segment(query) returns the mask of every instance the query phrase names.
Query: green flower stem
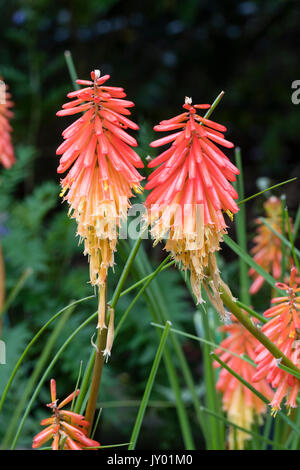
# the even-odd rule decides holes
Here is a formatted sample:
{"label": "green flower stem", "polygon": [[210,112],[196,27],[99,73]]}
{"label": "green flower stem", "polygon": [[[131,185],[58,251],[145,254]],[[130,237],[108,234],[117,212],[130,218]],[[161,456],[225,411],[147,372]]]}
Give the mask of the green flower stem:
{"label": "green flower stem", "polygon": [[[104,362],[104,358],[103,351],[105,350],[107,335],[107,328],[106,327],[102,328],[98,328],[97,337],[95,357],[92,379],[88,401],[85,415],[85,419],[89,422],[88,435],[90,435],[92,429],[94,416],[96,410],[97,402],[101,381]],[[107,312],[106,300],[107,290],[107,282],[105,282],[103,286],[99,285],[99,295],[100,313],[104,319],[104,323],[106,326]]]}
{"label": "green flower stem", "polygon": [[145,412],[147,407],[152,389],[161,359],[171,325],[171,321],[167,321],[165,325],[163,334],[162,334],[158,349],[156,354],[146,386],[142,400],[139,409],[135,424],[132,433],[130,440],[130,444],[127,450],[134,450],[136,446]]}
{"label": "green flower stem", "polygon": [[296,255],[296,251],[295,249],[294,242],[291,229],[291,225],[287,207],[286,209],[285,207],[285,217],[288,233],[289,238],[291,246],[291,250],[295,264],[295,265],[297,268],[298,273],[300,273],[300,267],[298,259]]}
{"label": "green flower stem", "polygon": [[125,281],[130,271],[131,266],[136,256],[141,244],[144,231],[143,231],[135,242],[126,261],[125,265],[123,270],[116,288],[113,294],[113,296],[109,304],[111,308],[115,308],[116,305],[120,296],[121,296],[121,291],[123,287]]}
{"label": "green flower stem", "polygon": [[[208,119],[211,114],[212,114],[214,110],[217,106],[223,97],[224,95],[224,91],[221,91],[208,110],[204,116],[205,119]],[[200,126],[202,124],[201,122]]]}
{"label": "green flower stem", "polygon": [[64,53],[64,55],[68,69],[73,85],[75,89],[76,90],[80,89],[80,87],[76,82],[77,78],[78,78],[77,74],[73,60],[72,55],[70,51],[66,50]]}
{"label": "green flower stem", "polygon": [[268,191],[275,189],[281,186],[297,180],[297,177],[295,177],[277,184],[267,188],[238,202],[238,205],[244,204],[245,203],[252,199],[257,197]]}
{"label": "green flower stem", "polygon": [[[239,212],[235,215],[236,221],[236,229],[238,245],[246,252],[247,250],[246,223],[246,217],[245,206],[241,205]],[[249,305],[251,304],[251,300],[249,292],[249,287],[248,268],[246,263],[241,256],[239,259],[240,283],[240,295],[241,299],[245,304]],[[235,153],[236,165],[240,172],[237,183],[237,191],[239,195],[239,198],[244,199],[244,190],[243,173],[241,153],[240,148],[236,148]]]}
{"label": "green flower stem", "polygon": [[[90,424],[88,431],[89,435],[93,425],[93,421],[96,409],[100,386],[104,362],[104,358],[103,351],[105,350],[107,335],[107,328],[102,328],[104,329],[98,328],[94,367],[90,390],[85,417]],[[114,309],[121,294],[122,289],[130,270],[132,264],[141,244],[144,232],[143,230],[133,246],[127,259],[111,301],[110,306],[113,310]],[[99,286],[99,295],[102,312],[101,312],[106,324],[107,320],[107,281],[104,286]]]}
{"label": "green flower stem", "polygon": [[300,374],[300,371],[291,360],[286,357],[279,348],[276,347],[274,343],[270,341],[268,337],[259,329],[254,325],[248,316],[243,313],[236,303],[228,293],[222,290],[221,294],[221,298],[223,302],[231,313],[235,316],[252,335],[256,337],[258,341],[264,345],[275,358],[281,361],[281,364],[289,368],[294,371],[298,374]]}
{"label": "green flower stem", "polygon": [[148,278],[148,279],[138,293],[134,298],[122,316],[116,328],[115,333],[115,338],[116,338],[122,325],[125,321],[128,315],[135,304],[140,297],[153,279],[163,268],[165,264],[166,264],[170,257],[170,255],[169,255]]}
{"label": "green flower stem", "polygon": [[[281,241],[281,275],[280,279],[283,283],[286,270],[286,245],[283,240],[282,238]],[[284,195],[282,195],[281,198],[281,218],[282,216],[281,223],[281,233],[283,238],[285,237],[286,231],[285,210],[286,199]]]}
{"label": "green flower stem", "polygon": [[[148,275],[144,277],[140,280],[135,283],[123,291],[121,292],[120,297],[124,296],[125,295],[130,292],[137,287],[147,281],[151,278],[151,280],[154,273],[155,272],[153,272]],[[176,263],[175,262],[174,260],[170,262],[162,267],[159,271],[159,272],[164,271]],[[111,301],[108,303],[111,304]]]}

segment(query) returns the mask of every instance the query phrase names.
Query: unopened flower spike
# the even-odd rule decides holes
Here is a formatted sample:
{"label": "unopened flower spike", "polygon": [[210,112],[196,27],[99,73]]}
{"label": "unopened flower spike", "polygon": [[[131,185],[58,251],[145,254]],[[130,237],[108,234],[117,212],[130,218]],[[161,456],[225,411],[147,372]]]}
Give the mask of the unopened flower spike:
{"label": "unopened flower spike", "polygon": [[89,427],[89,422],[85,420],[84,416],[71,411],[64,410],[64,405],[65,406],[73,401],[74,396],[79,394],[79,390],[77,390],[71,394],[59,404],[59,401],[56,396],[56,383],[54,379],[51,379],[50,386],[51,398],[51,402],[45,406],[51,409],[52,413],[51,417],[42,420],[40,424],[47,427],[34,437],[32,447],[34,448],[38,448],[45,444],[52,438],[52,450],[86,450],[98,448],[100,445],[98,442],[87,437],[87,430]]}
{"label": "unopened flower spike", "polygon": [[[281,240],[259,219],[257,219],[257,233],[253,240],[254,242],[254,246],[251,250],[254,260],[277,280],[279,280],[281,276],[282,262],[282,255]],[[272,195],[264,204],[265,214],[265,219],[278,233],[282,234],[282,207],[280,199]],[[249,271],[249,275],[253,278],[253,282],[250,288],[250,293],[253,294],[257,293],[261,288],[265,281],[263,277],[252,268]],[[291,269],[291,258],[287,254],[286,263],[287,269]]]}
{"label": "unopened flower spike", "polygon": [[11,138],[12,127],[10,125],[10,121],[13,116],[13,112],[11,110],[14,104],[11,99],[11,95],[8,91],[8,87],[0,77],[0,162],[5,168],[9,168],[16,162]]}
{"label": "unopened flower spike", "polygon": [[[300,296],[299,298],[300,286],[296,277],[297,271],[294,266],[291,271],[289,284],[279,282],[275,285],[280,289],[285,290],[287,295],[273,298],[271,302],[273,306],[264,312],[264,316],[270,320],[261,328],[263,332],[283,353],[287,357],[297,366],[299,366],[300,336]],[[279,363],[261,343],[256,349],[256,356],[255,361],[257,365],[256,372],[253,378],[253,382],[258,382],[265,378],[268,382],[275,390],[271,403],[272,413],[275,416],[277,412],[281,407],[281,403],[284,397],[286,398],[286,405],[289,409],[297,407],[297,397],[300,383],[299,379],[278,367]]]}
{"label": "unopened flower spike", "polygon": [[[220,277],[214,253],[220,249],[220,244],[226,231],[226,225],[223,213],[235,214],[239,209],[235,201],[239,195],[229,182],[235,181],[239,171],[230,161],[217,145],[232,149],[233,144],[224,138],[225,127],[198,114],[200,110],[210,109],[210,104],[192,105],[191,97],[185,97],[184,113],[162,122],[153,129],[162,132],[177,131],[153,142],[149,145],[156,148],[166,144],[172,144],[147,165],[151,168],[159,166],[149,177],[145,188],[151,191],[146,200],[154,243],[167,239],[165,248],[181,266],[184,271],[189,270],[191,274],[191,285],[198,302],[202,302],[201,285],[204,281],[210,287],[215,298],[219,300]],[[221,315],[225,313],[222,306]]]}
{"label": "unopened flower spike", "polygon": [[[224,368],[221,369],[216,387],[222,394],[223,409],[227,414],[228,420],[245,429],[250,431],[256,417],[261,422],[261,417],[266,411],[266,406],[259,398],[233,376]],[[220,358],[224,362],[250,384],[252,383],[252,377],[255,372],[255,367],[248,362],[237,356],[247,355],[253,362],[256,359],[255,350],[259,343],[257,339],[252,335],[231,314],[232,323],[221,327],[220,331],[227,333],[227,337],[221,342],[220,347],[215,352]],[[234,450],[237,443],[238,449],[243,449],[246,441],[252,436],[238,429],[234,430],[233,427],[230,427],[228,439],[229,448]],[[266,380],[262,380],[259,384],[255,384],[258,391],[270,399],[272,395],[272,391]],[[220,367],[219,363],[215,362],[213,367]],[[256,318],[253,322],[257,323]]]}
{"label": "unopened flower spike", "polygon": [[126,116],[131,115],[129,108],[134,106],[134,102],[123,99],[126,95],[123,88],[108,86],[104,83],[111,77],[107,75],[101,76],[100,71],[96,70],[91,73],[91,80],[76,80],[84,88],[72,92],[67,95],[72,101],[63,105],[62,110],[57,113],[58,116],[67,116],[82,113],[63,133],[64,141],[57,150],[57,154],[61,155],[58,173],[63,173],[69,169],[67,176],[61,180],[62,190],[62,195],[68,202],[70,206],[70,216],[76,219],[78,226],[77,234],[84,243],[84,253],[89,256],[90,270],[90,280],[93,285],[103,285],[106,279],[108,268],[114,265],[114,252],[116,248],[119,227],[122,219],[126,217],[127,211],[130,206],[129,199],[133,196],[133,192],[141,192],[140,182],[143,178],[136,169],[144,166],[141,159],[132,148],[137,146],[136,140],[126,132],[126,128],[137,130],[138,126]]}

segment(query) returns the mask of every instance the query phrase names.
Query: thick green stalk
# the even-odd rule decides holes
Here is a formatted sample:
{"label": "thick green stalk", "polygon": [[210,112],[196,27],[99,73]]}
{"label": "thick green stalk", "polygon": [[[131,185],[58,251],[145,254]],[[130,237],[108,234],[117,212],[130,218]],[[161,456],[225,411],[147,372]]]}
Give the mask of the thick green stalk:
{"label": "thick green stalk", "polygon": [[228,309],[245,327],[252,335],[256,337],[258,341],[264,345],[276,359],[280,360],[281,364],[288,367],[294,371],[299,374],[300,371],[291,360],[287,358],[277,346],[272,342],[269,339],[263,332],[254,325],[248,316],[244,314],[240,308],[237,305],[229,294],[222,289],[221,296],[222,300]]}
{"label": "thick green stalk", "polygon": [[[96,347],[95,358],[91,386],[85,416],[86,420],[89,422],[88,435],[89,435],[92,429],[94,417],[97,405],[97,401],[100,387],[103,368],[104,362],[104,356],[103,351],[105,350],[107,335],[107,330],[106,326],[104,327],[98,327]],[[99,307],[100,311],[98,312],[104,320],[104,325],[106,325],[107,315],[106,297],[107,293],[107,286],[106,281],[103,286],[99,285]]]}

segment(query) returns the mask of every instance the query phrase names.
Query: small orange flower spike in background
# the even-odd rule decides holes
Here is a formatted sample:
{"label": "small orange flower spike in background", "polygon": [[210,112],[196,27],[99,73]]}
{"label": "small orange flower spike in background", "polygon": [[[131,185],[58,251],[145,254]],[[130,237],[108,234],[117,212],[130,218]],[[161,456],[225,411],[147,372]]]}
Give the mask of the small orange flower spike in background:
{"label": "small orange flower spike in background", "polygon": [[12,108],[14,104],[11,100],[11,95],[8,91],[8,87],[7,86],[0,77],[0,162],[5,168],[9,168],[15,163],[15,159],[13,147],[11,139],[11,133],[12,129],[9,123],[11,118],[13,117],[13,113],[10,108]]}
{"label": "small orange flower spike in background", "polygon": [[[295,294],[300,293],[300,288],[296,281],[296,268],[292,267],[289,285],[282,283],[277,283],[276,286],[281,289],[286,291],[286,296],[282,297],[273,298],[271,303],[275,305],[264,312],[266,318],[271,318],[262,328],[263,333],[296,365],[299,366],[300,335],[300,297]],[[278,362],[261,343],[256,349],[256,357],[255,361],[258,365],[252,381],[257,382],[265,378],[276,391],[270,404],[274,415],[280,408],[283,398],[287,397],[286,404],[288,408],[293,408],[297,407],[296,400],[299,388],[300,382],[297,378],[278,367]]]}
{"label": "small orange flower spike in background", "polygon": [[88,450],[91,448],[97,448],[101,445],[98,442],[87,437],[87,431],[89,424],[82,415],[69,411],[63,410],[62,408],[72,401],[75,395],[78,396],[79,390],[75,391],[59,404],[56,395],[56,383],[54,379],[51,379],[50,385],[51,397],[51,403],[46,405],[52,410],[52,416],[41,421],[41,426],[47,426],[46,428],[34,437],[32,447],[35,448],[39,448],[53,438],[52,445],[52,450]]}
{"label": "small orange flower spike in background", "polygon": [[124,130],[128,128],[137,130],[138,126],[127,117],[130,113],[129,108],[134,106],[134,102],[123,99],[126,95],[122,88],[103,85],[111,77],[108,75],[100,76],[100,70],[91,71],[91,80],[77,80],[78,85],[85,85],[85,88],[67,94],[73,101],[63,105],[63,109],[57,113],[58,117],[84,113],[63,132],[64,141],[57,150],[57,154],[62,155],[58,169],[58,173],[63,173],[71,167],[67,175],[61,182],[62,188],[62,194],[69,204],[72,217],[76,219],[78,226],[78,234],[84,241],[84,253],[89,256],[91,285],[103,285],[107,276],[107,271],[114,263],[114,252],[116,248],[119,227],[122,220],[127,214],[127,210],[130,206],[129,199],[133,196],[132,189],[136,192],[141,192],[140,182],[143,178],[136,169],[144,166],[141,159],[131,147],[137,146],[137,141]]}
{"label": "small orange flower spike in background", "polygon": [[[224,367],[220,372],[219,378],[217,384],[217,388],[222,394],[223,408],[227,413],[229,421],[250,431],[255,415],[259,420],[266,409],[265,404],[245,386],[234,377]],[[227,333],[228,337],[221,342],[219,349],[214,352],[219,355],[222,361],[227,363],[229,367],[251,384],[252,382],[252,377],[256,370],[254,366],[242,359],[222,349],[226,349],[238,355],[247,355],[251,360],[255,361],[255,349],[259,343],[256,338],[252,335],[232,316],[232,324],[222,326],[219,330]],[[237,443],[238,449],[243,449],[246,440],[252,437],[250,435],[240,430],[230,427],[228,443],[230,449],[234,449]],[[263,380],[255,388],[270,399],[272,395],[272,391],[265,379]],[[215,361],[214,366],[219,367],[219,363]]]}
{"label": "small orange flower spike in background", "polygon": [[[282,257],[281,240],[259,219],[257,219],[257,234],[254,239],[255,246],[251,250],[251,252],[255,261],[276,279],[279,280],[281,276],[281,263]],[[278,233],[282,233],[282,208],[280,199],[274,196],[272,196],[265,202],[264,207],[266,214],[266,220]],[[253,294],[257,293],[260,289],[265,281],[263,277],[256,272],[254,268],[249,269],[249,275],[253,277],[254,280],[250,288],[250,293]],[[287,269],[291,267],[290,261],[287,257]]]}
{"label": "small orange flower spike in background", "polygon": [[149,163],[150,168],[160,165],[149,177],[145,189],[152,190],[146,200],[151,226],[151,232],[156,244],[167,236],[166,249],[181,266],[183,270],[190,270],[192,287],[197,300],[201,303],[201,283],[205,279],[212,289],[218,302],[220,278],[216,264],[215,251],[220,249],[220,243],[227,229],[222,210],[231,216],[239,210],[234,200],[239,196],[229,181],[235,181],[239,171],[215,144],[232,149],[233,144],[224,138],[225,127],[198,115],[199,110],[208,109],[211,105],[192,105],[192,98],[186,98],[183,113],[171,119],[163,121],[153,129],[159,131],[178,131],[149,144],[152,148],[172,143],[170,147]]}

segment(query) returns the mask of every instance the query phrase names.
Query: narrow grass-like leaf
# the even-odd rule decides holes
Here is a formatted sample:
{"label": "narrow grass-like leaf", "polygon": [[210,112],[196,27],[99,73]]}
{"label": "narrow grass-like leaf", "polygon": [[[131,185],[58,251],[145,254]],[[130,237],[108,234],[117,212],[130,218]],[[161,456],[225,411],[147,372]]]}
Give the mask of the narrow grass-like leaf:
{"label": "narrow grass-like leaf", "polygon": [[286,372],[287,372],[295,377],[300,380],[300,372],[298,373],[295,371],[286,366],[279,363],[278,366],[278,367]]}
{"label": "narrow grass-like leaf", "polygon": [[[227,352],[236,357],[243,360],[248,363],[255,367],[256,367],[256,365],[251,359],[244,355],[240,355],[229,350],[213,342],[192,334],[184,332],[184,331],[172,328],[171,327],[170,332],[173,333],[186,337],[207,345],[213,348],[214,349],[218,348],[225,352]],[[157,328],[159,328],[163,329],[164,327],[163,325],[152,322],[151,321],[151,325]]]}
{"label": "narrow grass-like leaf", "polygon": [[300,267],[298,259],[296,255],[296,250],[294,244],[293,236],[292,236],[290,219],[289,217],[288,210],[289,209],[285,208],[285,218],[287,226],[289,239],[291,246],[291,250],[295,265],[297,268],[298,273],[300,273]]}
{"label": "narrow grass-like leaf", "polygon": [[[266,443],[271,445],[275,444],[279,444],[274,442],[274,441],[267,438],[266,437],[238,425],[229,420],[225,417],[214,412],[205,407],[201,407],[202,411],[217,418],[219,420],[223,421],[226,425],[231,426],[248,434]],[[278,446],[284,449],[287,447],[279,445]]]}
{"label": "narrow grass-like leaf", "polygon": [[[80,363],[78,375],[76,383],[74,390],[77,391],[80,382],[82,371],[83,361],[80,361]],[[76,398],[76,393],[75,393],[72,401],[70,410],[73,411],[74,409]]]}
{"label": "narrow grass-like leaf", "polygon": [[242,302],[238,300],[235,301],[236,305],[248,312],[250,315],[256,318],[261,322],[265,324],[266,323],[268,322],[267,318],[266,318],[262,315],[256,312],[247,305]]}
{"label": "narrow grass-like leaf", "polygon": [[165,326],[164,331],[161,337],[160,343],[149,375],[144,393],[133,430],[130,441],[132,441],[127,450],[134,450],[138,439],[142,423],[144,416],[148,403],[157,372],[161,359],[165,345],[171,325],[171,321],[167,321]]}
{"label": "narrow grass-like leaf", "polygon": [[16,428],[17,423],[20,417],[28,399],[49,357],[56,342],[68,319],[74,310],[75,306],[73,306],[68,309],[60,319],[45,343],[41,355],[36,363],[24,390],[21,398],[19,402],[17,403],[11,419],[7,425],[5,434],[3,439],[2,446],[5,449],[9,447],[13,434]]}
{"label": "narrow grass-like leaf", "polygon": [[297,238],[298,232],[300,225],[300,206],[299,204],[297,211],[294,223],[293,236],[293,238],[294,242],[295,242]]}
{"label": "narrow grass-like leaf", "polygon": [[28,353],[31,348],[39,338],[42,334],[48,327],[48,326],[60,316],[68,309],[73,306],[77,305],[87,300],[95,298],[94,296],[90,296],[83,298],[73,302],[59,311],[49,320],[45,323],[29,343],[18,360],[10,376],[2,395],[0,402],[0,413],[4,403],[9,389],[16,374]]}
{"label": "narrow grass-like leaf", "polygon": [[33,272],[31,268],[27,268],[22,274],[15,285],[11,292],[9,294],[0,312],[0,319],[7,310],[20,291],[23,287],[29,277],[32,273]]}
{"label": "narrow grass-like leaf", "polygon": [[67,339],[60,348],[54,356],[50,363],[46,369],[34,391],[32,396],[28,403],[14,438],[11,448],[11,450],[15,450],[14,449],[24,425],[26,419],[37,396],[49,373],[66,348],[69,344],[83,328],[85,328],[93,319],[97,317],[98,312],[96,311],[90,316],[78,327],[74,331]]}
{"label": "narrow grass-like leaf", "polygon": [[[222,367],[228,370],[231,374],[251,391],[267,405],[269,405],[269,400],[256,389],[248,382],[244,379],[238,374],[219,358],[216,354],[212,353],[212,357],[218,362],[219,362]],[[288,423],[291,428],[298,434],[300,435],[300,428],[299,428],[280,410],[278,410],[278,414],[284,421]]]}
{"label": "narrow grass-like leaf", "polygon": [[[183,439],[186,449],[190,450],[195,448],[189,422],[182,398],[177,373],[172,360],[168,346],[166,344],[164,351],[163,357],[168,376],[169,381],[175,397],[176,409]],[[155,322],[164,321],[166,314],[164,300],[161,296],[158,283],[154,280],[144,292],[144,297]],[[151,270],[148,259],[142,247],[139,253],[135,260],[132,271],[135,276],[141,277],[145,277],[145,274]],[[192,388],[191,393],[195,404],[194,397],[197,396],[197,392]],[[185,379],[187,379],[188,364],[183,371]],[[200,412],[199,407],[195,408],[196,414],[199,420]],[[124,257],[124,246],[120,245],[119,250]],[[184,358],[180,357],[182,363],[186,359]],[[127,246],[126,244],[125,249],[127,251]]]}
{"label": "narrow grass-like leaf", "polygon": [[[247,251],[246,223],[246,217],[245,206],[241,205],[239,212],[235,215],[236,222],[235,224],[238,244],[242,250]],[[249,285],[248,270],[247,265],[245,261],[242,257],[239,257],[240,285],[240,297],[243,302],[248,305],[252,304],[249,292]],[[244,199],[244,188],[243,173],[241,153],[240,148],[237,147],[235,150],[236,165],[240,172],[240,173],[237,179],[237,191],[240,199]]]}
{"label": "narrow grass-like leaf", "polygon": [[[290,242],[280,233],[274,229],[262,216],[260,219],[263,223],[265,225],[284,243],[291,251],[292,247],[292,246]],[[295,246],[295,253],[300,259],[300,252]]]}

